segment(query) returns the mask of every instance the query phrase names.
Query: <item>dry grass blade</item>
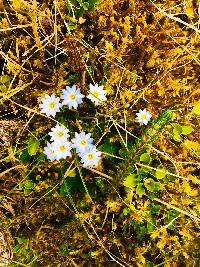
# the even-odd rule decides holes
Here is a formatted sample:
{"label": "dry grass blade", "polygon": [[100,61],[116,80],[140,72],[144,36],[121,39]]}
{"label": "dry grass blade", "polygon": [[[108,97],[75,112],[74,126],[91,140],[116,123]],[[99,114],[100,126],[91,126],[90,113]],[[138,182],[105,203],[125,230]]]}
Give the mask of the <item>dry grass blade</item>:
{"label": "dry grass blade", "polygon": [[169,14],[157,6],[154,2],[150,0],[151,2],[154,6],[155,7],[159,10],[159,12],[171,19],[184,25],[192,29],[197,33],[200,33],[200,30],[196,27],[191,24],[190,24],[186,22],[171,14]]}
{"label": "dry grass blade", "polygon": [[200,218],[199,218],[196,216],[192,215],[192,214],[172,205],[158,198],[154,198],[154,201],[156,201],[168,207],[169,208],[173,209],[181,213],[182,214],[183,214],[189,217],[195,221],[198,222],[200,222]]}
{"label": "dry grass blade", "polygon": [[0,29],[0,32],[10,31],[18,29],[22,29],[25,28],[30,27],[33,25],[31,24],[28,24],[24,25],[18,25],[10,28]]}

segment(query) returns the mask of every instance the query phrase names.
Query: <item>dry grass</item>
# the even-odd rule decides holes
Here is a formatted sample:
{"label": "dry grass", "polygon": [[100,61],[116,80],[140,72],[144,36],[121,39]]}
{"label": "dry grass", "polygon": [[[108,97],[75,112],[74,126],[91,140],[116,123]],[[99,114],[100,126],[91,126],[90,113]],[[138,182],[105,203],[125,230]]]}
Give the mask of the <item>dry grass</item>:
{"label": "dry grass", "polygon": [[[96,11],[85,11],[77,18],[77,10],[72,1],[68,0],[69,10],[64,1],[31,1],[19,0],[0,3],[0,65],[1,75],[9,75],[10,81],[5,84],[6,88],[0,86],[0,142],[2,167],[0,177],[2,201],[10,197],[13,203],[10,209],[0,206],[4,215],[0,218],[0,222],[14,236],[6,244],[6,234],[0,230],[0,257],[3,255],[5,262],[12,259],[12,253],[7,248],[19,246],[15,252],[11,266],[149,266],[197,266],[199,262],[199,186],[199,116],[195,116],[191,111],[199,99],[200,88],[199,83],[199,44],[200,6],[197,1],[123,1],[119,0],[101,1]],[[136,169],[148,169],[147,179],[162,166],[166,175],[174,178],[166,182],[159,180],[161,190],[153,201],[146,192],[141,199],[133,189],[129,191],[122,189],[124,177],[122,161],[123,156],[119,154],[118,147],[112,151],[103,151],[103,160],[97,169],[83,170],[81,165],[74,161],[67,160],[68,168],[64,169],[64,162],[51,163],[40,158],[46,139],[45,135],[54,124],[60,120],[69,122],[71,129],[90,131],[94,136],[96,143],[103,149],[107,138],[111,148],[117,143],[129,152],[129,145],[134,143],[145,130],[135,122],[135,112],[142,108],[147,108],[154,118],[168,108],[174,111],[176,118],[163,129],[156,140],[145,149],[153,159],[152,167],[138,161],[135,165]],[[83,93],[87,94],[89,83],[104,81],[108,96],[108,102],[96,110],[91,108],[87,102],[78,112],[64,111],[61,118],[52,119],[40,114],[38,107],[39,99],[45,94],[55,93],[59,95],[65,86],[75,84],[80,87]],[[76,190],[68,197],[61,195],[59,189],[72,171],[78,170],[82,181],[88,185],[87,194],[80,188]],[[179,141],[169,137],[173,134],[173,123],[193,127],[192,134],[182,135]],[[40,147],[35,157],[28,157],[25,152],[29,138],[40,140]],[[152,232],[148,232],[140,240],[140,235],[149,224],[155,228]],[[156,202],[162,204],[158,213],[152,213]],[[29,192],[25,187],[27,182],[32,181],[35,185]],[[16,237],[25,238],[21,244],[11,241]],[[97,179],[101,179],[101,186],[96,185]],[[124,215],[127,208],[129,215]],[[61,174],[61,168],[66,172]],[[0,266],[4,262],[0,259]]]}

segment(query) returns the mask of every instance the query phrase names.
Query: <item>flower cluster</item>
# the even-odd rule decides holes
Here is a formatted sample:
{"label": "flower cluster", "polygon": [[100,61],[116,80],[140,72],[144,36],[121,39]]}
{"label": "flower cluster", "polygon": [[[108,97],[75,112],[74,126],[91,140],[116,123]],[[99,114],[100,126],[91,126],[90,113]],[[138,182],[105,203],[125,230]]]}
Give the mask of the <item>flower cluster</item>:
{"label": "flower cluster", "polygon": [[[47,116],[51,116],[55,117],[56,113],[59,112],[61,107],[65,105],[67,105],[70,109],[72,108],[77,109],[79,105],[83,103],[83,100],[82,100],[85,96],[81,93],[80,88],[76,88],[75,84],[72,87],[66,86],[66,89],[63,89],[61,98],[57,97],[53,94],[50,96],[46,94],[44,98],[41,99],[42,103],[38,106],[41,108],[41,113],[43,113],[47,115]],[[96,106],[107,100],[106,96],[106,92],[103,88],[103,86],[99,86],[98,84],[93,85],[91,83],[89,86],[89,93],[87,97],[89,99],[93,102]],[[142,126],[142,124],[147,125],[149,121],[150,121],[152,116],[151,115],[146,109],[142,110],[140,109],[138,113],[136,113],[136,119]],[[60,103],[60,100],[62,100],[62,103]]]}
{"label": "flower cluster", "polygon": [[[79,104],[83,104],[83,100],[82,100],[85,96],[80,92],[80,88],[76,88],[75,84],[72,87],[66,86],[66,89],[63,89],[61,99],[53,94],[50,96],[46,94],[44,98],[40,99],[42,103],[38,106],[41,108],[41,113],[43,113],[47,115],[47,116],[51,116],[55,117],[56,113],[59,112],[61,107],[67,105],[70,109],[72,108],[77,109]],[[103,88],[103,86],[99,86],[98,84],[92,85],[91,83],[89,86],[89,93],[87,97],[89,99],[96,105],[98,105],[107,100],[106,95],[105,97],[106,92]],[[60,100],[62,100],[62,103],[60,103]]]}
{"label": "flower cluster", "polygon": [[58,124],[53,128],[52,128],[50,134],[49,132],[50,140],[53,142],[51,143],[48,142],[46,147],[44,149],[44,153],[47,157],[49,159],[52,161],[57,160],[71,156],[71,142],[68,140],[69,136],[69,131],[64,125],[60,125]]}
{"label": "flower cluster", "polygon": [[[53,161],[56,160],[64,159],[72,156],[71,151],[73,147],[79,156],[84,167],[93,167],[97,166],[101,155],[101,152],[97,150],[93,143],[93,139],[90,134],[83,132],[79,133],[75,132],[75,136],[70,142],[69,137],[69,130],[63,125],[58,124],[53,128],[52,128],[49,134],[51,143],[47,142],[47,146],[44,148],[44,152],[49,160]],[[40,104],[41,112],[49,116],[55,117],[56,113],[59,112],[62,106],[67,105],[70,109],[72,108],[77,109],[79,105],[83,103],[83,99],[85,96],[81,93],[80,89],[74,85],[71,87],[67,86],[66,89],[63,89],[61,98],[57,97],[53,94],[50,96],[46,94],[44,98],[42,99],[42,103]],[[89,99],[96,105],[99,105],[103,102],[107,100],[105,91],[102,86],[89,84],[89,93],[87,97]],[[151,118],[151,114],[145,109],[140,111],[136,115],[136,120],[141,124],[147,125]],[[62,103],[60,102],[62,99]]]}
{"label": "flower cluster", "polygon": [[77,154],[81,157],[81,162],[82,162],[84,167],[92,167],[97,166],[101,155],[101,152],[96,149],[95,145],[93,145],[93,138],[91,138],[91,134],[87,134],[84,132],[80,132],[82,133],[75,133],[75,138],[72,139],[72,147],[76,149]]}
{"label": "flower cluster", "polygon": [[87,134],[84,132],[79,133],[75,132],[75,136],[70,142],[69,139],[69,131],[64,125],[60,125],[58,124],[53,128],[52,128],[50,134],[49,132],[50,140],[53,142],[51,143],[48,142],[46,147],[44,149],[44,153],[47,157],[51,161],[63,159],[72,156],[71,151],[73,147],[81,158],[81,162],[82,162],[84,167],[93,167],[97,166],[100,159],[101,153],[101,152],[97,150],[95,146],[93,144],[93,138],[91,138],[91,134]]}

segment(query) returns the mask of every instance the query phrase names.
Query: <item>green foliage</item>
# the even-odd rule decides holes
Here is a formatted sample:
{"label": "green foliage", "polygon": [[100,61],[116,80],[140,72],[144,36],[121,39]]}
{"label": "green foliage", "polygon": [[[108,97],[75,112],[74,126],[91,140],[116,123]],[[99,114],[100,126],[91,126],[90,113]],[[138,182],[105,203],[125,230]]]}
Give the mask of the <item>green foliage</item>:
{"label": "green foliage", "polygon": [[[102,151],[109,154],[114,155],[116,155],[120,147],[120,146],[119,142],[113,142],[112,143],[111,138],[105,138],[103,143],[101,147],[100,145],[101,152]],[[111,156],[110,156],[111,158],[113,157]],[[109,155],[108,156],[109,158]]]}
{"label": "green foliage", "polygon": [[82,16],[85,12],[90,10],[94,10],[99,2],[99,0],[85,0],[87,1],[81,0],[66,0],[66,3],[68,11],[70,15],[71,16],[75,16],[75,18],[78,18]]}
{"label": "green foliage", "polygon": [[155,220],[153,218],[149,218],[151,219],[147,222],[147,229],[148,233],[152,233],[155,229]]}
{"label": "green foliage", "polygon": [[199,101],[197,102],[196,102],[192,110],[192,113],[196,115],[200,116],[200,101]]}
{"label": "green foliage", "polygon": [[28,151],[28,149],[25,149],[19,153],[19,159],[22,161],[28,162],[29,161],[31,157]]}
{"label": "green foliage", "polygon": [[[199,89],[199,62],[197,49],[199,41],[197,27],[199,19],[194,1],[181,1],[177,6],[177,1],[152,1],[152,6],[145,1],[112,0],[108,1],[86,0],[66,0],[59,1],[53,5],[47,0],[43,6],[39,1],[2,1],[0,20],[0,66],[2,71],[0,78],[0,98],[1,112],[0,133],[1,167],[0,182],[1,186],[0,207],[0,236],[8,236],[9,230],[16,243],[10,247],[14,255],[9,267],[32,266],[30,267],[71,265],[96,266],[124,265],[137,266],[199,266],[199,253],[198,222],[200,214],[198,185],[199,167],[199,142],[198,135],[200,108],[198,99]],[[48,140],[47,133],[58,121],[69,127],[70,140],[76,132],[85,131],[90,132],[102,155],[99,165],[96,169],[84,169],[79,158],[72,149],[72,157],[52,162],[41,151]],[[40,99],[44,94],[55,94],[60,97],[62,89],[75,84],[87,96],[90,82],[103,85],[107,93],[107,101],[97,106],[91,104],[88,98],[76,110],[63,107],[59,115],[54,118],[41,116],[39,107]],[[136,112],[145,108],[152,114],[152,122],[142,126],[135,119]],[[187,22],[188,28],[173,19],[173,16]],[[14,121],[20,122],[15,132]],[[8,137],[8,145],[1,144]],[[167,17],[173,9],[172,18]],[[158,21],[162,24],[162,28],[158,27]]]}
{"label": "green foliage", "polygon": [[[156,193],[159,192],[160,188],[160,184],[153,179],[153,175],[158,179],[161,179],[161,170],[160,172],[158,168],[156,172],[155,172],[155,176],[154,174],[154,172],[150,172],[148,169],[148,168],[143,167],[141,168],[137,168],[135,173],[130,174],[124,179],[123,184],[126,188],[134,189],[135,190],[134,188],[136,188],[136,194],[139,195],[140,199],[145,193],[145,188],[147,194],[150,198],[154,198]],[[142,155],[145,155],[144,159],[148,159],[151,157],[145,157],[149,154],[147,154],[146,153]],[[162,172],[162,174],[162,178],[166,177],[164,172],[164,177]],[[152,175],[152,178],[149,176]]]}
{"label": "green foliage", "polygon": [[0,92],[6,92],[8,89],[10,81],[10,77],[7,75],[4,75],[0,76]]}
{"label": "green foliage", "polygon": [[128,175],[125,179],[123,183],[125,187],[131,188],[136,186],[137,184],[137,175],[135,174],[132,174]]}
{"label": "green foliage", "polygon": [[126,208],[123,209],[123,215],[126,216],[130,213],[130,209],[126,207]]}
{"label": "green foliage", "polygon": [[157,214],[159,211],[161,207],[159,207],[161,206],[157,204],[156,206],[156,204],[152,204],[152,213]]}
{"label": "green foliage", "polygon": [[149,164],[151,160],[151,158],[149,154],[147,153],[143,153],[140,157],[140,161],[146,163],[144,164]]}
{"label": "green foliage", "polygon": [[167,110],[159,114],[159,116],[154,120],[153,121],[150,127],[143,133],[141,137],[139,137],[136,141],[136,143],[131,150],[129,156],[127,169],[129,170],[131,167],[145,151],[148,145],[152,144],[163,129],[170,121],[172,118],[172,114],[174,113],[170,110]]}
{"label": "green foliage", "polygon": [[77,189],[78,189],[82,188],[82,184],[80,178],[78,177],[67,177],[63,184],[62,186],[61,184],[60,190],[60,194],[66,196],[67,196],[72,193]]}
{"label": "green foliage", "polygon": [[183,125],[182,127],[181,125],[182,131],[182,133],[180,134],[187,135],[191,134],[194,130],[192,126],[188,125]]}
{"label": "green foliage", "polygon": [[164,217],[164,222],[166,227],[167,226],[168,229],[173,230],[176,228],[177,221],[175,220],[178,218],[179,212],[178,212],[174,210],[170,210],[166,212],[163,217]]}
{"label": "green foliage", "polygon": [[23,181],[19,183],[19,189],[23,190],[24,194],[24,195],[28,195],[32,193],[34,189],[35,185],[35,183],[29,179],[27,179],[23,180]]}
{"label": "green foliage", "polygon": [[136,188],[136,194],[138,194],[140,198],[145,194],[145,190],[142,183],[139,183]]}
{"label": "green foliage", "polygon": [[68,250],[68,246],[66,244],[62,244],[59,249],[59,251],[63,256],[67,257],[69,254]]}
{"label": "green foliage", "polygon": [[157,183],[151,178],[148,179],[145,179],[144,184],[144,185],[148,191],[153,192],[155,191],[156,185],[157,184],[159,183]]}
{"label": "green foliage", "polygon": [[[28,238],[22,237],[16,237],[16,244],[14,248],[13,249],[14,259],[17,259],[18,262],[23,264],[27,264],[31,263],[31,267],[32,265],[34,267],[39,266],[35,256],[34,254],[35,254],[31,247],[30,241]],[[18,267],[21,265],[16,264],[12,264],[11,267]]]}
{"label": "green foliage", "polygon": [[161,168],[157,168],[155,175],[156,178],[159,179],[163,179],[167,176],[166,175],[165,169]]}
{"label": "green foliage", "polygon": [[172,123],[173,128],[171,133],[171,137],[176,141],[181,142],[182,140],[181,134],[182,135],[187,135],[191,134],[194,130],[192,126],[188,125],[180,125],[176,123]]}
{"label": "green foliage", "polygon": [[33,139],[29,139],[28,144],[28,152],[30,156],[32,156],[36,155],[37,152],[39,148],[40,142],[37,140]]}

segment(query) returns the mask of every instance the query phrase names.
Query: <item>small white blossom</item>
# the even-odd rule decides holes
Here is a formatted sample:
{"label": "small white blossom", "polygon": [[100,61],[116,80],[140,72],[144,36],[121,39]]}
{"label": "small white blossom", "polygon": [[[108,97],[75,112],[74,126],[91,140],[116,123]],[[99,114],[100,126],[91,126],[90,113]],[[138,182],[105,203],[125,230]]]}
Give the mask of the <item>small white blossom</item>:
{"label": "small white blossom", "polygon": [[38,106],[41,108],[41,113],[43,113],[47,115],[47,116],[51,116],[55,117],[57,111],[58,112],[59,112],[61,107],[62,107],[62,104],[58,101],[60,101],[60,98],[55,96],[55,94],[53,94],[50,96],[46,94],[44,98],[41,99],[42,103]]}
{"label": "small white blossom", "polygon": [[76,131],[75,136],[76,137],[72,139],[72,147],[76,149],[77,153],[81,153],[86,151],[88,147],[94,146],[92,145],[93,139],[92,137],[91,139],[91,134],[86,134],[85,132],[77,133]]}
{"label": "small white blossom", "polygon": [[63,142],[62,141],[58,142],[53,142],[52,144],[54,151],[56,159],[56,160],[65,159],[67,157],[71,157],[71,142],[67,141]]}
{"label": "small white blossom", "polygon": [[91,83],[89,86],[89,95],[86,97],[89,99],[96,105],[98,105],[102,103],[102,102],[107,100],[106,95],[105,97],[106,91],[102,88],[105,86],[98,86],[98,84],[92,85]]}
{"label": "small white blossom", "polygon": [[67,141],[67,140],[69,136],[69,131],[64,125],[60,125],[58,124],[53,128],[51,128],[51,132],[49,134],[51,137],[51,139],[49,140],[57,142],[58,141]]}
{"label": "small white blossom", "polygon": [[49,161],[54,161],[56,158],[54,150],[54,147],[51,143],[47,142],[47,146],[45,147],[44,148],[44,153],[47,157],[47,159],[51,160]]}
{"label": "small white blossom", "polygon": [[152,116],[146,109],[142,110],[140,109],[138,113],[136,113],[136,120],[141,124],[147,125],[149,121],[150,121]]}
{"label": "small white blossom", "polygon": [[86,152],[80,153],[81,161],[82,162],[84,167],[94,167],[98,166],[98,163],[100,159],[101,153],[101,152],[97,150],[95,146],[91,147],[87,147],[89,148],[85,151]]}
{"label": "small white blossom", "polygon": [[84,97],[83,93],[82,95],[79,88],[75,88],[77,87],[74,85],[71,87],[67,86],[65,87],[67,88],[62,90],[63,94],[61,97],[63,100],[62,104],[65,105],[66,105],[70,108],[72,108],[77,109],[78,105],[82,103],[82,98],[84,98]]}

